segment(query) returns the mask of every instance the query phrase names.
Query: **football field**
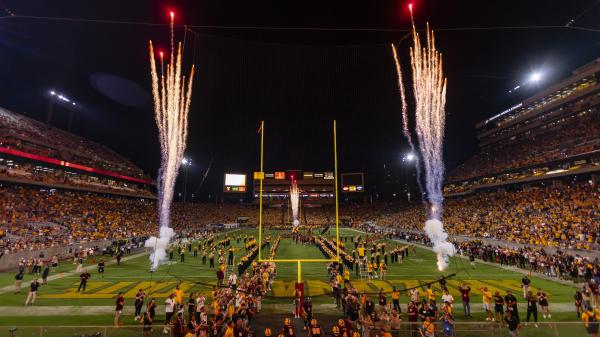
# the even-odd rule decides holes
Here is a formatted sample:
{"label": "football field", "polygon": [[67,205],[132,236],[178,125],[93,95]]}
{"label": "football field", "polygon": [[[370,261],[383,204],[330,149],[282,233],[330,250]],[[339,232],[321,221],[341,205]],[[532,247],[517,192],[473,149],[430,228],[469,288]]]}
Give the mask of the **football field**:
{"label": "football field", "polygon": [[[118,265],[107,259],[106,272],[103,279],[97,274],[96,260],[88,259],[86,268],[92,274],[85,293],[78,293],[79,277],[74,271],[75,267],[71,262],[63,261],[57,273],[52,274],[49,283],[40,288],[35,306],[24,307],[28,285],[32,276],[26,275],[21,292],[14,294],[14,272],[0,273],[0,327],[0,336],[4,335],[9,326],[22,326],[20,336],[40,336],[40,331],[33,326],[104,325],[112,325],[115,298],[118,292],[124,292],[126,301],[123,323],[134,325],[139,324],[133,320],[133,300],[138,289],[144,289],[149,296],[156,298],[159,305],[157,313],[161,319],[164,311],[162,304],[177,284],[181,284],[186,300],[191,292],[204,292],[209,298],[212,287],[216,282],[216,270],[201,262],[201,254],[197,257],[186,250],[185,261],[181,263],[179,255],[175,254],[173,260],[160,266],[157,271],[149,273],[149,256],[144,253],[128,256]],[[457,274],[448,280],[447,286],[456,301],[455,308],[458,321],[471,322],[480,322],[484,319],[479,288],[486,287],[493,292],[497,290],[503,295],[510,289],[523,304],[520,282],[522,273],[477,262],[474,268],[464,259],[456,257],[451,259],[450,266],[444,275]],[[424,294],[424,284],[438,279],[443,275],[436,269],[435,255],[428,249],[417,247],[416,256],[410,249],[409,256],[401,263],[389,263],[386,279],[360,280],[353,270],[350,283],[360,292],[373,293],[374,300],[378,291],[390,292],[394,286],[399,290],[416,287]],[[291,300],[297,276],[297,263],[277,263],[277,274],[271,291],[263,302],[263,311],[257,315],[257,321],[290,313],[292,309]],[[325,262],[302,262],[302,279],[305,283],[306,296],[311,296],[315,305],[315,313],[339,317],[343,313],[334,307]],[[547,321],[558,322],[577,321],[572,302],[574,287],[533,276],[532,280],[533,292],[542,287],[549,295],[550,309],[554,315]],[[326,258],[316,246],[297,244],[289,238],[282,238],[276,254],[276,259],[321,259]],[[473,318],[462,317],[458,285],[465,281],[472,289],[472,304]],[[243,229],[225,233],[220,233],[215,242],[225,236],[234,237],[242,235],[257,236],[257,229]],[[349,229],[340,229],[340,237],[348,237],[346,244],[350,253],[352,245],[350,237],[365,234]],[[243,241],[237,242],[234,238],[231,243],[236,249],[235,260],[246,254]],[[407,244],[386,239],[387,250]],[[263,234],[274,237],[288,233],[284,231],[270,231]],[[441,294],[439,284],[433,284],[439,302]],[[406,304],[408,298],[404,292],[401,296],[401,303]],[[263,250],[263,258],[269,254],[267,248]],[[525,310],[520,308],[523,321]],[[576,328],[583,330],[579,321]],[[69,337],[74,334],[69,330]]]}

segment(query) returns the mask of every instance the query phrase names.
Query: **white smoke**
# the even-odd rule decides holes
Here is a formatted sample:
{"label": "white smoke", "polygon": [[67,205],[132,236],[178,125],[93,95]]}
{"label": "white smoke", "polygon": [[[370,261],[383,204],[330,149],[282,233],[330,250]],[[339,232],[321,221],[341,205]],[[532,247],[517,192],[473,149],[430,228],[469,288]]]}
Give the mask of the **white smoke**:
{"label": "white smoke", "polygon": [[431,219],[426,221],[424,229],[433,244],[433,250],[437,256],[437,264],[438,270],[443,271],[448,267],[448,261],[449,257],[454,255],[456,252],[455,248],[453,244],[447,241],[448,235],[443,229],[443,225],[441,221],[436,219]]}
{"label": "white smoke", "polygon": [[293,226],[296,227],[298,226],[300,222],[299,221],[298,219],[294,219],[293,222]]}
{"label": "white smoke", "polygon": [[150,256],[150,260],[152,264],[152,270],[155,270],[158,266],[158,265],[167,260],[167,249],[170,241],[175,235],[174,231],[171,227],[162,226],[160,229],[160,233],[158,238],[153,236],[147,239],[144,246],[148,248],[154,249]]}

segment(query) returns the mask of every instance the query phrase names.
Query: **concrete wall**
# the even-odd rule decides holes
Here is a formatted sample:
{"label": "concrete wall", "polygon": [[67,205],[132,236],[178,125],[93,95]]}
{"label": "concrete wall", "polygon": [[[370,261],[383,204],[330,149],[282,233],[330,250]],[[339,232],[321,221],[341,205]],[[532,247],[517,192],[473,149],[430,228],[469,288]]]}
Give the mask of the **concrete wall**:
{"label": "concrete wall", "polygon": [[44,260],[50,260],[55,254],[62,260],[72,258],[72,254],[69,254],[69,249],[77,250],[81,249],[78,247],[86,248],[98,246],[101,249],[111,245],[113,240],[103,240],[101,241],[95,241],[87,243],[67,245],[65,246],[59,246],[36,250],[17,252],[19,253],[4,254],[0,259],[0,271],[5,271],[18,268],[18,264],[21,259],[38,258],[42,251],[45,255]]}

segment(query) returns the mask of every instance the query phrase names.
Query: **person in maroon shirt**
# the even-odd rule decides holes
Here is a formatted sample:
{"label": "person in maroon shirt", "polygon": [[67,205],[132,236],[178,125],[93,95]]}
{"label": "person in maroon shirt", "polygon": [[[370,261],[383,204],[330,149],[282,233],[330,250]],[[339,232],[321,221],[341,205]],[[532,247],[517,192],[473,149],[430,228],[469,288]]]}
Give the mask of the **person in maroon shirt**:
{"label": "person in maroon shirt", "polygon": [[91,277],[91,274],[87,272],[87,268],[81,275],[80,273],[80,283],[77,292],[81,291],[82,294],[85,291],[88,279]]}
{"label": "person in maroon shirt", "polygon": [[461,293],[464,315],[468,317],[471,317],[470,306],[470,293],[471,289],[466,283],[462,283],[459,289]]}
{"label": "person in maroon shirt", "polygon": [[180,312],[177,315],[177,319],[174,324],[172,332],[173,336],[174,337],[183,337],[185,332],[184,331],[185,326],[184,323],[183,318],[183,314],[184,313]]}
{"label": "person in maroon shirt", "polygon": [[114,322],[115,328],[119,328],[122,323],[121,322],[120,318],[125,304],[125,300],[123,294],[123,292],[119,292],[115,302],[116,304],[115,315]]}
{"label": "person in maroon shirt", "polygon": [[407,312],[408,316],[408,322],[410,322],[410,330],[414,332],[413,333],[417,331],[418,329],[418,323],[417,325],[418,317],[418,309],[414,302],[410,301],[408,304]]}

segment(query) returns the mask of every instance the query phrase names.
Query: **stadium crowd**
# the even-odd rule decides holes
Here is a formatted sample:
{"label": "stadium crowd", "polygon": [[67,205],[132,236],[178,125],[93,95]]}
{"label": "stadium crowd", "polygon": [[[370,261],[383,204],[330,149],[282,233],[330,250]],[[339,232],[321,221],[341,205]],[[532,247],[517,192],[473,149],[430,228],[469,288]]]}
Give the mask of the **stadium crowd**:
{"label": "stadium crowd", "polygon": [[55,159],[73,162],[79,164],[110,171],[116,172],[138,178],[147,178],[141,169],[132,164],[129,160],[104,146],[89,140],[47,125],[22,115],[0,108],[0,142],[0,146]]}
{"label": "stadium crowd", "polygon": [[551,123],[545,127],[536,129],[525,136],[518,137],[515,141],[502,142],[484,149],[480,152],[450,172],[446,181],[454,182],[501,172],[562,159],[600,149],[600,109],[594,108],[583,114],[558,122]]}
{"label": "stadium crowd", "polygon": [[[491,238],[527,244],[586,250],[598,249],[600,237],[600,192],[598,186],[587,183],[557,184],[514,191],[482,192],[458,198],[448,198],[445,203],[444,221],[449,232],[454,235]],[[80,192],[42,189],[30,187],[6,185],[0,188],[0,197],[3,201],[0,211],[0,246],[4,254],[14,252],[96,240],[119,239],[153,234],[157,226],[155,200]],[[198,228],[213,223],[235,223],[239,217],[247,218],[249,224],[257,224],[257,208],[253,205],[230,204],[174,203],[172,210],[172,222],[175,228]],[[420,204],[402,208],[392,204],[365,204],[347,204],[340,208],[340,216],[351,219],[354,226],[369,222],[388,227],[420,230],[426,215]],[[304,215],[308,223],[319,225],[331,224],[334,212],[330,207],[308,208]],[[285,210],[274,208],[264,208],[263,224],[280,225],[285,215]]]}
{"label": "stadium crowd", "polygon": [[[600,190],[598,186],[587,183],[567,183],[510,191],[483,192],[445,200],[443,217],[446,229],[453,235],[460,235],[491,238],[527,244],[585,250],[598,249],[600,237]],[[377,225],[398,228],[420,230],[427,216],[422,205],[401,209],[388,205],[379,205],[378,208],[359,204],[350,208],[350,215],[355,223],[375,222]]]}

